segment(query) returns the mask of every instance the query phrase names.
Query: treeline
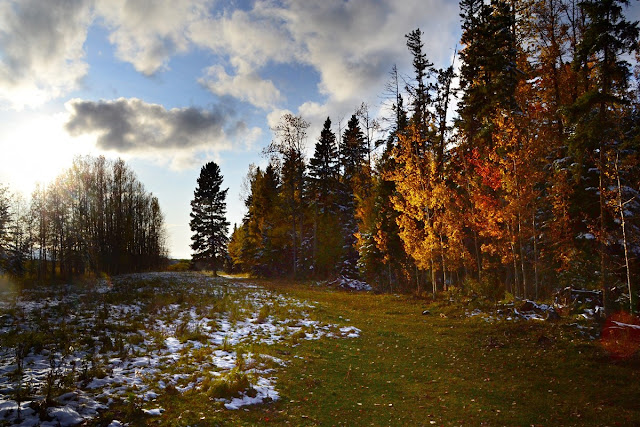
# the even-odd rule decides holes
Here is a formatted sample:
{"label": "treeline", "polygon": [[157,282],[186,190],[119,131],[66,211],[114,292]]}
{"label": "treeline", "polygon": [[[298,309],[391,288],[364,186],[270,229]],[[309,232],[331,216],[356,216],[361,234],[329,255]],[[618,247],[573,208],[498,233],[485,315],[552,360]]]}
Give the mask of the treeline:
{"label": "treeline", "polygon": [[[361,276],[381,290],[435,292],[455,286],[499,299],[507,293],[517,297],[542,297],[562,286],[601,288],[609,305],[617,291],[633,295],[640,250],[638,215],[640,107],[635,69],[629,64],[638,56],[638,25],[625,19],[626,0],[577,1],[573,0],[462,0],[460,4],[462,27],[459,76],[452,67],[437,70],[426,56],[420,29],[409,33],[406,40],[415,71],[405,86],[394,66],[390,83],[393,113],[384,136],[364,105],[336,133],[329,118],[316,142],[313,157],[306,163],[303,156],[308,123],[301,117],[284,115],[269,149],[270,163],[265,169],[252,167],[247,177],[246,217],[234,231],[228,249],[236,267],[260,275],[288,275],[329,278],[340,275]],[[459,89],[452,84],[459,77]]]}
{"label": "treeline", "polygon": [[87,273],[103,273],[114,274],[153,269],[163,265],[166,259],[164,220],[157,198],[147,192],[122,159],[111,161],[104,158],[76,157],[71,167],[46,186],[38,185],[27,203],[20,195],[12,195],[7,187],[0,187],[0,273],[39,281],[60,278],[66,279]]}

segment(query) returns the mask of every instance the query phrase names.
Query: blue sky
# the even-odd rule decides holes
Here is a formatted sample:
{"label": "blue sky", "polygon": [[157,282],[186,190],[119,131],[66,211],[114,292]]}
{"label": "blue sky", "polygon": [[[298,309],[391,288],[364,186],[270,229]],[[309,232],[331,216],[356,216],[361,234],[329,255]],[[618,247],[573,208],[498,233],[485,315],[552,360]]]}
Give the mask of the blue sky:
{"label": "blue sky", "polygon": [[239,224],[244,213],[240,187],[251,162],[262,166],[267,161],[259,154],[272,138],[270,129],[286,111],[301,115],[311,123],[307,144],[311,151],[325,118],[330,115],[335,126],[347,119],[362,102],[367,102],[373,115],[383,114],[382,96],[390,69],[395,63],[402,75],[411,73],[404,35],[419,26],[425,34],[426,54],[438,66],[449,65],[460,34],[457,1],[445,0],[320,0],[316,1],[112,0],[0,0],[0,182],[29,195],[36,181],[46,183],[69,165],[76,154],[91,154],[125,158],[147,189],[158,196],[166,218],[171,256],[190,256],[189,206],[201,165],[212,160],[220,165],[228,189],[228,221]]}

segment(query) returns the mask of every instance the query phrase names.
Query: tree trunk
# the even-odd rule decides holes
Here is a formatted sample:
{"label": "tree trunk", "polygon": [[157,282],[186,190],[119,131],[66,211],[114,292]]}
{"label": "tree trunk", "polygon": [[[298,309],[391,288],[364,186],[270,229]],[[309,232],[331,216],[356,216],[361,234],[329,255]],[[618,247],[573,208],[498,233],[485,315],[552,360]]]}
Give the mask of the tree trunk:
{"label": "tree trunk", "polygon": [[634,296],[631,281],[630,274],[627,239],[624,209],[624,205],[633,199],[630,200],[624,203],[622,201],[622,191],[619,168],[618,161],[619,163],[619,154],[616,152],[616,158],[615,167],[618,191],[618,206],[620,214],[622,232],[623,234],[623,241],[625,260],[625,264],[627,283],[630,301],[630,313],[634,315]]}
{"label": "tree trunk", "polygon": [[534,209],[532,217],[533,236],[534,262],[534,275],[535,295],[535,299],[538,300],[539,296],[539,290],[538,267],[538,261],[537,238],[537,233],[535,215],[535,209]]}
{"label": "tree trunk", "polygon": [[601,142],[599,153],[599,187],[600,229],[599,241],[600,261],[600,286],[603,292],[603,307],[605,315],[607,315],[610,309],[609,294],[609,290],[606,282],[607,278],[606,269],[607,269],[606,254],[607,247],[606,242],[605,217],[605,209],[604,186],[603,176],[604,172],[603,168],[604,164],[603,145]]}

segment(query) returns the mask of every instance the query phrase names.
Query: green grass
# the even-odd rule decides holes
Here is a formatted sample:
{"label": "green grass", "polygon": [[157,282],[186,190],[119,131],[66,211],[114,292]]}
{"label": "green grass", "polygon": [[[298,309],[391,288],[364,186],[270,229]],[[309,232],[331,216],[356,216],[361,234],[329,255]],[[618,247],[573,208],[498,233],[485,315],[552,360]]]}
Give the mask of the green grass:
{"label": "green grass", "polygon": [[[213,399],[217,394],[234,393],[245,378],[236,378],[238,384],[212,383],[208,393],[192,391],[183,394],[167,392],[158,398],[157,404],[166,410],[161,417],[141,416],[130,403],[112,408],[102,417],[102,421],[116,418],[134,425],[400,425],[640,425],[640,359],[637,354],[627,361],[612,361],[597,343],[586,340],[567,322],[503,322],[489,323],[477,318],[463,318],[461,308],[434,305],[406,296],[359,294],[280,282],[262,282],[263,286],[288,296],[316,302],[310,316],[324,322],[356,326],[362,330],[361,337],[352,339],[299,340],[296,346],[277,345],[270,348],[270,354],[290,360],[289,366],[276,369],[281,400],[232,412]],[[430,308],[433,315],[421,315],[424,308]],[[447,311],[446,319],[438,314]]]}

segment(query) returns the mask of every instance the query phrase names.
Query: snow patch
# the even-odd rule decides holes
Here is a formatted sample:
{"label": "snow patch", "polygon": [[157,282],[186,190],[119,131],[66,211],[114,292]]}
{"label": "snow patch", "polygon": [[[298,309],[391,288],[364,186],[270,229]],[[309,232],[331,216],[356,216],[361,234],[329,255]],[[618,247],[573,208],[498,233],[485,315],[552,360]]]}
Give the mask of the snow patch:
{"label": "snow patch", "polygon": [[164,408],[155,408],[153,409],[142,409],[143,413],[150,416],[159,416],[165,411]]}
{"label": "snow patch", "polygon": [[356,291],[372,291],[374,287],[365,282],[354,279],[349,278],[341,276],[335,280],[327,283],[331,286],[337,286],[346,289]]}
{"label": "snow patch", "polygon": [[[192,273],[146,273],[111,278],[111,282],[88,289],[66,287],[42,290],[31,290],[0,295],[0,319],[6,319],[6,330],[39,331],[42,317],[49,319],[51,328],[58,329],[63,322],[69,330],[70,342],[63,347],[59,344],[28,355],[25,359],[24,382],[34,390],[43,391],[51,368],[48,358],[53,357],[58,375],[75,375],[75,390],[56,397],[58,406],[47,409],[52,421],[42,424],[36,412],[25,401],[21,405],[22,425],[75,425],[88,422],[114,402],[126,400],[132,389],[143,402],[152,402],[169,387],[182,393],[199,388],[207,378],[222,378],[243,366],[250,370],[250,388],[233,399],[221,400],[227,409],[236,409],[249,405],[266,403],[280,398],[277,388],[277,369],[287,365],[288,361],[266,354],[237,354],[235,346],[256,344],[268,346],[278,343],[293,346],[300,340],[328,338],[357,338],[362,332],[353,326],[326,324],[309,317],[316,304],[272,293],[256,285],[239,284]],[[0,348],[0,420],[16,424],[18,406],[11,398],[14,388],[13,372],[16,368],[12,349]],[[232,313],[209,306],[192,306],[186,302],[155,306],[150,310],[144,299],[157,294],[170,296],[190,294],[197,301],[199,295],[226,298],[240,306]],[[278,307],[277,313],[257,320],[262,306]],[[150,417],[162,414],[163,408],[149,408],[144,410]],[[183,331],[198,331],[196,341]],[[107,305],[104,301],[110,293],[109,299],[122,302]],[[131,331],[129,325],[141,325],[140,329]],[[80,380],[80,372],[91,373]],[[115,420],[111,425],[115,427],[123,424]]]}

